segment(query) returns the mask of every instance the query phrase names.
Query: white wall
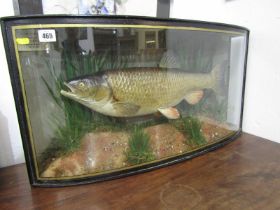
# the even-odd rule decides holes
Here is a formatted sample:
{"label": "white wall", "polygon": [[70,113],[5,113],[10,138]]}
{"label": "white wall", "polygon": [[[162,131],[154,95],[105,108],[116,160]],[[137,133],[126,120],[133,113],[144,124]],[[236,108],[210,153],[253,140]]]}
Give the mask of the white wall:
{"label": "white wall", "polygon": [[175,18],[192,19],[219,22],[239,25],[247,27],[250,31],[250,41],[248,62],[247,71],[247,76],[243,125],[243,131],[275,141],[280,143],[280,51],[280,0],[269,0],[265,1],[257,0],[213,0],[209,1],[205,0],[173,0],[171,10],[171,17]]}
{"label": "white wall", "polygon": [[[96,0],[42,0],[44,14],[83,14],[88,11],[88,7],[91,5],[95,4]],[[116,14],[119,15],[129,15],[152,16],[156,16],[157,6],[157,0],[128,0],[123,3],[124,4],[118,5],[117,4]],[[109,6],[109,10],[111,4],[110,3],[106,5]]]}
{"label": "white wall", "polygon": [[[0,140],[1,144],[0,149],[0,167],[2,167],[13,164],[18,163],[24,162],[24,157],[22,147],[21,140],[17,118],[13,96],[8,70],[4,48],[2,38],[2,32],[0,38],[0,58],[1,68],[0,73],[1,71],[0,82]],[[13,6],[12,0],[5,1],[5,3],[0,8],[0,17],[14,15]]]}

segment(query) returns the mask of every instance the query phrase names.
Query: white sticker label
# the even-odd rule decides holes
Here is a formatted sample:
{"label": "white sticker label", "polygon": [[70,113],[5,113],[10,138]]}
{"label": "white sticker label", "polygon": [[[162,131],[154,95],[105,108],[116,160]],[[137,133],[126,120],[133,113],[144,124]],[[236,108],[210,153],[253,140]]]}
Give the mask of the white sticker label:
{"label": "white sticker label", "polygon": [[56,42],[56,34],[54,29],[50,29],[48,30],[38,30],[39,43],[40,42]]}

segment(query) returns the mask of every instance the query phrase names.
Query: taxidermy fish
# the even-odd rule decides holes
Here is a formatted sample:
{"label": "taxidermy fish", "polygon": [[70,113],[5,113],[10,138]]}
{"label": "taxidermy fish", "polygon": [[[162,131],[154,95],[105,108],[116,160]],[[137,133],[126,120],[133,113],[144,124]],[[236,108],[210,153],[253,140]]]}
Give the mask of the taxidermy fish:
{"label": "taxidermy fish", "polygon": [[203,73],[188,73],[177,68],[163,68],[159,67],[149,68],[136,68],[109,70],[100,72],[94,75],[82,77],[63,84],[70,90],[61,90],[62,95],[75,101],[95,111],[109,116],[120,117],[129,117],[140,116],[160,112],[169,119],[176,119],[180,117],[180,112],[174,107],[184,99],[190,104],[195,104],[199,102],[203,96],[203,89],[211,89],[215,90],[219,81],[219,66],[216,66],[209,74]]}

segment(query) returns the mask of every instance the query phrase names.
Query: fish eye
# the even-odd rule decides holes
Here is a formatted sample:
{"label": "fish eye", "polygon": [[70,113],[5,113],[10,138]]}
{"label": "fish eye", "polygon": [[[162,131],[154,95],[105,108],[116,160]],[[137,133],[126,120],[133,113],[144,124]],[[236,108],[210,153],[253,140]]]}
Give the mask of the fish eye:
{"label": "fish eye", "polygon": [[84,88],[85,87],[85,83],[83,82],[81,82],[78,84],[80,88]]}

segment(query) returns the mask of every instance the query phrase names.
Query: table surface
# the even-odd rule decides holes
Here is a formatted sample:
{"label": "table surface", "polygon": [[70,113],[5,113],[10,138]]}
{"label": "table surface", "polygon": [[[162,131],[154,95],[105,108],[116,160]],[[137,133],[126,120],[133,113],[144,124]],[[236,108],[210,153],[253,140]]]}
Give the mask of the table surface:
{"label": "table surface", "polygon": [[54,188],[50,188],[30,187],[28,179],[25,164],[8,167],[0,169],[0,209],[65,209],[69,210],[74,209],[94,209],[101,210],[106,209],[122,209],[126,210],[149,209],[155,210],[159,209],[168,210],[193,209],[197,210],[220,209],[236,209],[240,210],[244,209],[248,210],[255,209],[260,210],[273,209],[280,209],[280,144],[276,143],[248,134],[242,134],[238,139],[220,149],[181,163],[137,175],[119,179],[97,183],[70,187]]}

